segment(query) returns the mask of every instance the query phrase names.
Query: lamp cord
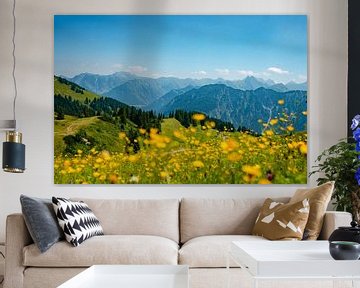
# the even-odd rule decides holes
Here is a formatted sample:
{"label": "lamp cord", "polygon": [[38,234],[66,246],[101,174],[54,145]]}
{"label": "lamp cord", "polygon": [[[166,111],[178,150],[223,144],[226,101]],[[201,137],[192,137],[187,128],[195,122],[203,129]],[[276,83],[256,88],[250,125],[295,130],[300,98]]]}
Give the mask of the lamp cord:
{"label": "lamp cord", "polygon": [[[5,255],[0,251],[0,255],[5,259]],[[0,280],[0,285],[4,282],[4,278],[1,279],[0,277],[1,282]]]}
{"label": "lamp cord", "polygon": [[[14,89],[15,93],[13,103],[13,119],[15,122],[16,124],[16,103],[18,91],[17,90],[17,84],[15,75],[16,63],[16,58],[15,54],[16,46],[15,40],[16,32],[16,17],[15,12],[16,4],[16,0],[13,0],[13,7],[12,11],[13,21],[13,29],[12,42],[13,48],[12,52],[13,62],[12,76],[14,85]],[[16,130],[16,125],[15,128]]]}

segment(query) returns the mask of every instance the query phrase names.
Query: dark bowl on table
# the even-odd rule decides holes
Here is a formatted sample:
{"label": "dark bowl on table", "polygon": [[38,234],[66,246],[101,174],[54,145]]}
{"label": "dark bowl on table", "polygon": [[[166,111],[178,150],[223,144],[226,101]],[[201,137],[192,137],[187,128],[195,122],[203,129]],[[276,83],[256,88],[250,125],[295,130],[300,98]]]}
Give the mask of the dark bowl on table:
{"label": "dark bowl on table", "polygon": [[360,256],[360,244],[356,242],[342,241],[331,241],[329,246],[329,250],[332,257],[336,260],[358,260]]}

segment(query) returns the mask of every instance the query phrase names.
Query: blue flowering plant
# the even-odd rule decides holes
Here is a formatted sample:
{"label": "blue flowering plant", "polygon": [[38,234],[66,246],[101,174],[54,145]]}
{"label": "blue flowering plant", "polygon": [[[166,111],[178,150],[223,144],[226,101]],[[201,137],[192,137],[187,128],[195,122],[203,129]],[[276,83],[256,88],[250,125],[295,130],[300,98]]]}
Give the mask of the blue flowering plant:
{"label": "blue flowering plant", "polygon": [[[355,141],[355,150],[358,152],[360,152],[360,115],[356,115],[352,120],[352,123],[351,128],[353,131],[353,137]],[[360,166],[355,173],[355,178],[359,186],[360,186]],[[360,155],[358,155],[358,159],[360,159]]]}
{"label": "blue flowering plant", "polygon": [[353,118],[351,128],[354,136],[347,139],[343,139],[338,143],[323,151],[316,160],[317,165],[313,166],[314,170],[309,175],[318,174],[319,176],[316,182],[320,185],[329,181],[335,181],[334,192],[332,196],[333,202],[337,211],[347,211],[352,213],[354,220],[359,222],[360,218],[360,115],[357,115]]}

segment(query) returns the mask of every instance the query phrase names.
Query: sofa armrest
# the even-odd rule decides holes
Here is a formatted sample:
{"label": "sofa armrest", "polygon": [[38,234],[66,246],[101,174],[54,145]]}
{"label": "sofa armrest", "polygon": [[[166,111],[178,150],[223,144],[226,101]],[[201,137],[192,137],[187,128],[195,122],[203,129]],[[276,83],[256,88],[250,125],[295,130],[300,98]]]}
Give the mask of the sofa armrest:
{"label": "sofa armrest", "polygon": [[336,229],[341,226],[349,226],[351,221],[352,221],[352,216],[351,214],[347,212],[337,211],[326,211],[324,218],[324,220],[322,230],[320,234],[319,239],[323,240],[327,240],[330,236],[332,232]]}
{"label": "sofa armrest", "polygon": [[12,214],[8,216],[6,222],[6,241],[5,252],[6,256],[5,265],[5,275],[4,288],[23,288],[23,275],[25,268],[23,265],[23,248],[33,242],[31,237],[28,231],[22,214]]}

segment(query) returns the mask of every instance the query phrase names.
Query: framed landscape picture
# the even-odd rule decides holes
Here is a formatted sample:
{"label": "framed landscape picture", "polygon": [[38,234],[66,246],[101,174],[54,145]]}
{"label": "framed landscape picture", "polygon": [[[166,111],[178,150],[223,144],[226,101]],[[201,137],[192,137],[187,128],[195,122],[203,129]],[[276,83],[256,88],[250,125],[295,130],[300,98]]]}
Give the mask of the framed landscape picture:
{"label": "framed landscape picture", "polygon": [[307,16],[301,15],[55,15],[54,21],[54,184],[307,184],[307,78]]}

